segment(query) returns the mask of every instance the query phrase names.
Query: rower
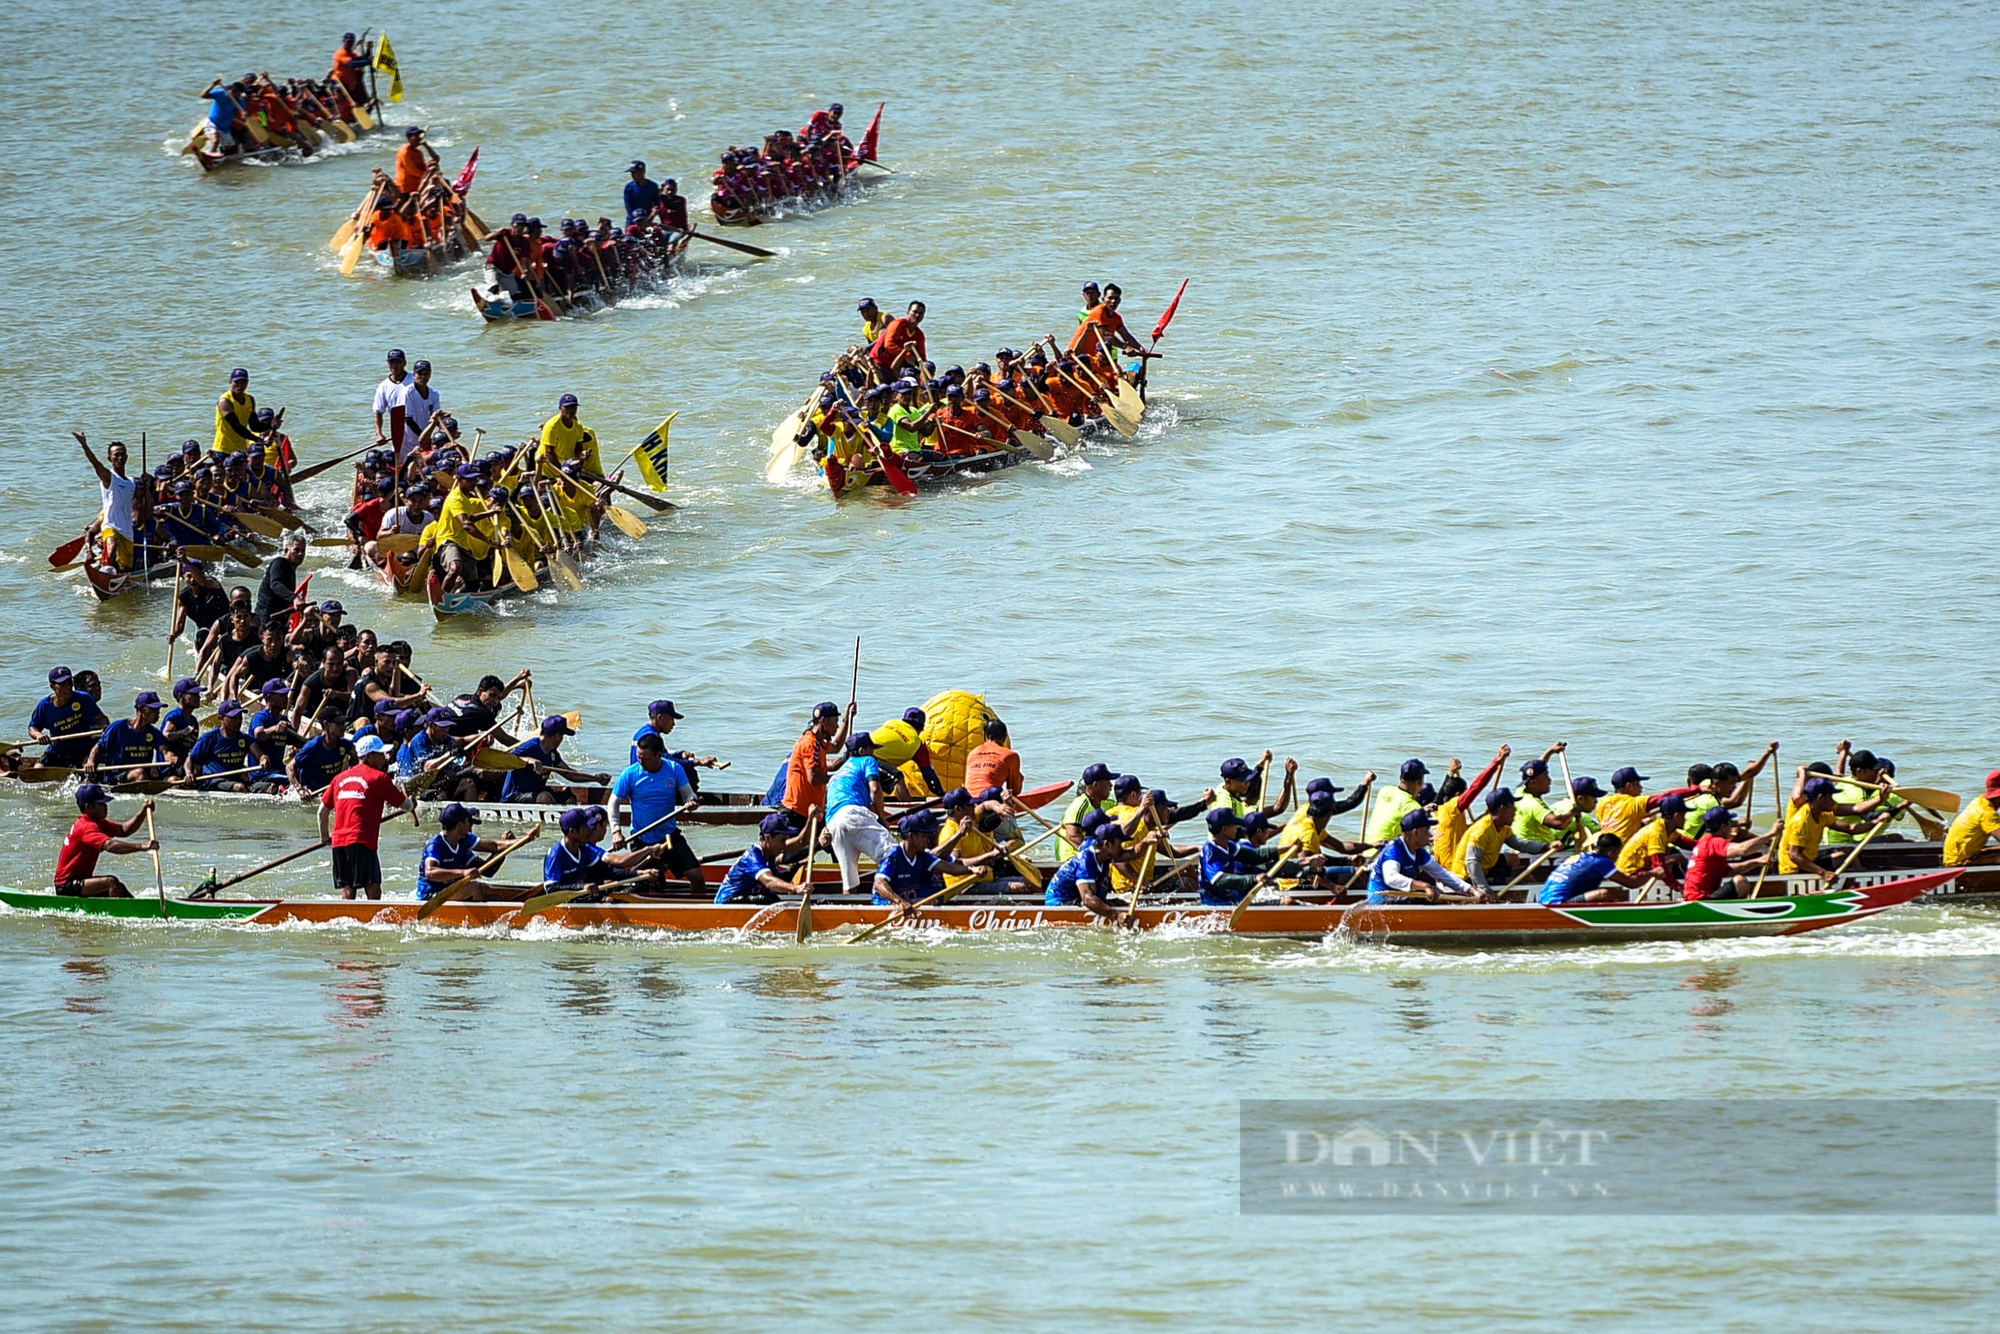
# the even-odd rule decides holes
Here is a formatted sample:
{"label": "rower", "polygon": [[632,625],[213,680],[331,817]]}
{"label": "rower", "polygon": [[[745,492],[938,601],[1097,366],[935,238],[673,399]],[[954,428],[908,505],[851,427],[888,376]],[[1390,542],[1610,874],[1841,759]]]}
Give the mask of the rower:
{"label": "rower", "polygon": [[113,441],[107,448],[105,461],[100,463],[81,432],[72,432],[99,481],[101,494],[100,528],[101,564],[113,570],[126,571],[134,569],[134,511],[137,483],[127,475],[128,452],[123,442]]}
{"label": "rower", "polygon": [[146,819],[156,804],[148,798],[126,822],[119,823],[108,818],[108,795],[104,787],[94,782],[86,782],[77,789],[75,796],[79,813],[59,853],[53,883],[55,893],[73,897],[132,898],[124,883],[115,875],[95,875],[98,858],[104,852],[120,855],[154,852],[160,847],[156,838],[137,843],[127,841]]}
{"label": "rower", "polygon": [[48,743],[40,760],[43,767],[78,767],[89,755],[109,723],[94,699],[75,688],[75,677],[68,667],[59,665],[48,672],[50,694],[37,704],[30,717],[28,730],[31,740]]}
{"label": "rower", "polygon": [[282,614],[274,614],[264,620],[256,645],[236,658],[223,680],[221,693],[233,697],[242,697],[248,690],[262,686],[264,682],[276,679],[282,684],[282,675],[289,670],[290,658],[283,641]]}
{"label": "rower", "polygon": [[355,104],[364,105],[369,102],[364,72],[370,61],[370,47],[357,44],[356,34],[349,32],[343,35],[341,45],[334,55],[329,77],[337,81]]}
{"label": "rower", "polygon": [[1516,834],[1518,807],[1515,794],[1506,787],[1496,787],[1485,799],[1486,812],[1469,828],[1459,850],[1458,873],[1478,891],[1497,896],[1504,888],[1493,883],[1500,873],[1504,860],[1519,866],[1519,859],[1508,859],[1509,852],[1533,857],[1543,851],[1547,845],[1530,842]]}
{"label": "rower", "polygon": [[1611,791],[1599,800],[1595,813],[1601,829],[1626,841],[1647,821],[1647,802],[1642,788],[1647,779],[1632,766],[1622,766],[1611,775]]}
{"label": "rower", "polygon": [[1964,866],[1991,859],[1983,856],[1988,840],[2000,833],[2000,769],[1987,774],[1981,795],[1965,805],[1952,821],[1944,841],[1942,860],[1943,866]]}
{"label": "rower", "polygon": [[1377,799],[1365,831],[1366,842],[1385,845],[1398,838],[1404,817],[1422,807],[1421,795],[1428,769],[1420,759],[1412,758],[1400,765],[1398,786],[1383,790]]}
{"label": "rower", "polygon": [[[686,717],[677,711],[672,700],[653,700],[648,707],[648,722],[634,733],[629,762],[638,763],[640,743],[649,735],[658,735],[663,740],[673,732],[676,722]],[[685,778],[697,792],[700,785],[692,770],[697,767],[716,767],[721,763],[717,756],[699,757],[689,750],[665,752],[686,770]]]}
{"label": "rower", "polygon": [[563,812],[559,821],[561,840],[546,856],[543,871],[544,888],[578,888],[638,878],[638,873],[609,860],[604,851],[590,837],[596,825],[592,815],[605,816],[601,807],[575,807]]}
{"label": "rower", "polygon": [[1718,805],[1702,813],[1702,834],[1691,853],[1682,892],[1685,900],[1749,898],[1755,893],[1753,876],[1749,875],[1764,858],[1764,851],[1778,828],[1747,838],[1734,838],[1739,818],[1728,807]]}
{"label": "rower", "polygon": [[[1351,884],[1358,865],[1334,857],[1357,857],[1366,850],[1364,844],[1346,842],[1326,832],[1332,818],[1357,802],[1343,806],[1338,794],[1342,790],[1328,783],[1323,788],[1312,790],[1278,835],[1280,855],[1287,861],[1297,861],[1306,875],[1279,879],[1280,888],[1287,892],[1301,890],[1337,893]],[[1354,793],[1357,798],[1365,793],[1365,784]]]}
{"label": "rower", "polygon": [[684,236],[691,231],[689,220],[687,198],[678,192],[677,181],[673,178],[666,178],[662,183],[662,192],[658,207],[658,215],[661,223],[670,233]]}
{"label": "rower", "polygon": [[400,779],[408,780],[427,767],[430,761],[446,753],[450,745],[450,728],[454,720],[453,711],[442,706],[430,708],[422,717],[422,725],[398,748],[396,768]]}
{"label": "rower", "polygon": [[[450,802],[439,813],[440,830],[427,841],[419,862],[415,893],[420,901],[427,900],[439,891],[472,879],[474,871],[482,864],[484,856],[499,851],[498,841],[477,836],[472,828],[482,822],[474,809],[457,802]],[[472,885],[458,891],[452,897],[459,902],[483,902],[492,891],[485,885]]]}
{"label": "rower", "polygon": [[1773,740],[1748,768],[1740,770],[1732,763],[1725,762],[1712,766],[1698,764],[1690,767],[1688,787],[1682,791],[1689,807],[1684,832],[1691,838],[1699,836],[1701,818],[1706,811],[1718,805],[1733,809],[1742,805],[1748,798],[1755,781],[1777,753],[1778,743]]}
{"label": "rower", "polygon": [[305,538],[297,531],[287,535],[280,553],[266,562],[256,601],[255,610],[259,620],[268,624],[278,618],[287,618],[297,600],[298,572],[304,561],[307,548]]}
{"label": "rower", "polygon": [[322,794],[319,821],[320,839],[330,842],[333,878],[343,900],[354,900],[358,894],[379,901],[382,880],[378,852],[380,824],[385,814],[398,810],[413,813],[416,805],[387,774],[390,756],[380,736],[369,736],[356,743],[357,763],[335,777]]}
{"label": "rower", "polygon": [[1441,863],[1464,874],[1461,868],[1463,843],[1473,822],[1467,813],[1485,788],[1498,774],[1511,754],[1511,746],[1502,745],[1494,757],[1469,786],[1463,778],[1461,761],[1454,756],[1448,763],[1447,777],[1437,792],[1437,802],[1434,814],[1438,822],[1433,841],[1434,854]]}
{"label": "rower", "polygon": [[[183,556],[181,562],[182,581],[170,634],[171,639],[178,641],[191,623],[195,630],[195,640],[198,645],[217,622],[228,614],[228,600],[213,572],[206,562]],[[178,545],[182,539],[170,536],[169,540]]]}
{"label": "rower", "polygon": [[[1214,798],[1215,805],[1241,817],[1251,812],[1251,784],[1257,780],[1260,769],[1254,768],[1241,758],[1229,758],[1220,767],[1221,786]],[[1291,801],[1297,766],[1296,759],[1287,759],[1285,770],[1285,779],[1279,800],[1256,808],[1271,816],[1281,814]],[[1266,750],[1261,759],[1261,766],[1266,773],[1273,759],[1272,752]]]}
{"label": "rower", "polygon": [[895,843],[883,822],[884,802],[898,783],[894,771],[884,767],[874,756],[875,740],[870,734],[857,731],[847,742],[848,760],[828,781],[826,829],[829,843],[841,870],[844,893],[855,893],[860,883],[859,861],[865,857],[880,863]]}
{"label": "rower", "polygon": [[767,904],[778,901],[780,896],[799,894],[805,887],[794,883],[789,869],[782,864],[781,858],[795,831],[783,812],[774,812],[765,816],[759,824],[759,837],[731,866],[715,896],[715,903]]}
{"label": "rower", "polygon": [[945,820],[941,835],[944,844],[954,849],[961,863],[978,866],[975,881],[967,889],[979,889],[985,892],[1008,892],[1026,888],[1025,877],[1010,873],[1002,878],[996,878],[996,864],[1006,859],[1006,845],[1012,835],[1004,830],[1010,823],[1006,808],[998,798],[988,801],[976,796],[966,787],[960,786],[942,797]]}
{"label": "rower", "polygon": [[649,854],[626,865],[663,864],[686,883],[690,891],[698,895],[706,893],[706,882],[701,863],[674,819],[660,820],[696,796],[687,772],[677,760],[665,757],[663,735],[646,731],[635,744],[636,761],[618,775],[612,788],[608,807],[613,851],[625,849],[627,838],[621,823],[621,811],[629,808],[630,820],[637,844]]}
{"label": "rower", "polygon": [[341,713],[323,710],[318,717],[318,733],[291,754],[285,766],[293,792],[302,800],[310,800],[319,796],[338,774],[353,766],[359,758],[355,746],[343,736],[345,720]]}
{"label": "rower", "polygon": [[[1368,903],[1373,904],[1464,902],[1469,898],[1488,902],[1491,896],[1472,887],[1438,863],[1429,850],[1430,831],[1437,821],[1419,807],[1400,817],[1397,836],[1377,856],[1370,873]],[[1448,897],[1441,889],[1456,891]]]}
{"label": "rower", "polygon": [[1017,798],[1025,789],[1019,753],[1010,748],[1010,736],[1008,726],[996,716],[988,718],[982,728],[983,740],[967,754],[964,771],[964,787],[977,793],[989,787],[1001,787],[1010,798]]}
{"label": "rower", "polygon": [[1059,832],[1057,836],[1057,859],[1065,862],[1079,854],[1087,835],[1083,822],[1090,812],[1109,813],[1113,805],[1114,774],[1104,763],[1093,763],[1084,769],[1081,776],[1078,795],[1067,804],[1059,821]]}
{"label": "rower", "polygon": [[199,791],[243,793],[251,789],[244,772],[249,766],[249,739],[243,730],[244,708],[237,700],[224,698],[219,705],[217,726],[202,734],[190,751],[184,767],[185,778],[193,780]]}
{"label": "rower", "polygon": [[199,736],[200,728],[198,712],[203,693],[200,683],[194,677],[183,677],[171,688],[176,707],[166,713],[160,724],[163,750],[178,760],[183,761]]}
{"label": "rower", "polygon": [[926,341],[921,327],[926,311],[925,303],[912,300],[904,316],[890,320],[870,346],[868,356],[886,377],[908,365],[923,363],[927,360]]}
{"label": "rower", "polygon": [[524,667],[510,683],[491,673],[481,677],[474,690],[455,697],[450,706],[452,718],[449,731],[452,737],[461,740],[475,736],[488,735],[490,745],[509,747],[519,743],[504,730],[498,728],[498,711],[513,691],[531,683],[531,671]]}
{"label": "rower", "polygon": [[1817,858],[1825,832],[1844,818],[1872,813],[1883,803],[1881,792],[1861,803],[1842,804],[1837,801],[1835,783],[1831,777],[1810,773],[1808,768],[1801,766],[1785,818],[1779,857],[1779,871],[1787,875],[1811,872],[1830,885],[1837,879],[1837,871],[1818,862]]}
{"label": "rower", "polygon": [[579,419],[580,402],[574,393],[564,393],[559,397],[557,414],[545,421],[540,432],[541,455],[544,463],[559,469],[565,464],[574,461],[581,461],[587,475],[601,478],[603,473],[598,440],[593,431],[582,425]]}
{"label": "rower", "polygon": [[[1861,802],[1871,791],[1879,791],[1885,786],[1882,762],[1870,749],[1853,750],[1849,742],[1844,740],[1838,745],[1835,784],[1835,798],[1838,803],[1853,805]],[[1889,824],[1912,812],[1908,802],[1891,791],[1884,793],[1880,824]],[[1824,841],[1828,845],[1845,845],[1855,843],[1856,835],[1837,825],[1827,830]],[[1877,836],[1878,842],[1902,841],[1902,835],[1886,832]]]}
{"label": "rower", "polygon": [[1549,759],[1566,749],[1566,742],[1558,742],[1545,751],[1542,757],[1526,761],[1521,767],[1514,831],[1519,838],[1532,845],[1537,854],[1552,844],[1564,841],[1578,824],[1576,813],[1558,814],[1545,799],[1552,786]]}
{"label": "rower", "polygon": [[103,768],[111,771],[111,783],[136,782],[159,777],[157,762],[163,758],[165,739],[155,725],[162,708],[162,702],[156,692],[148,690],[139,693],[134,702],[134,716],[112,724],[92,749],[83,766],[85,777],[95,782]]}
{"label": "rower", "polygon": [[241,85],[226,85],[217,77],[201,95],[210,102],[204,127],[209,137],[209,150],[212,155],[225,155],[237,145],[231,128],[243,109],[236,96]]}
{"label": "rower", "polygon": [[1619,871],[1632,875],[1649,873],[1672,889],[1680,887],[1674,866],[1681,860],[1680,849],[1691,849],[1693,841],[1685,835],[1686,798],[1677,793],[1670,793],[1661,798],[1656,813],[1622,844],[1617,860]]}
{"label": "rower", "polygon": [[552,788],[547,784],[550,773],[562,773],[567,776],[584,777],[566,766],[559,749],[563,737],[575,734],[563,715],[551,715],[542,719],[537,736],[512,747],[510,753],[528,761],[525,767],[508,770],[500,799],[506,803],[530,803],[542,805],[565,805],[576,801],[575,794],[569,790]]}
{"label": "rower", "polygon": [[937,856],[940,822],[936,812],[925,810],[905,815],[898,824],[899,841],[879,863],[873,883],[873,903],[907,910],[943,887],[944,875],[972,876],[1005,854],[994,848],[975,857]]}
{"label": "rower", "polygon": [[396,153],[394,182],[397,192],[404,196],[415,196],[420,192],[428,173],[440,167],[438,156],[425,141],[427,133],[423,127],[412,125],[405,129],[405,145]]}
{"label": "rower", "polygon": [[863,321],[865,341],[872,346],[880,337],[889,323],[889,317],[879,309],[873,298],[864,298],[858,303],[857,308]]}
{"label": "rower", "polygon": [[249,374],[246,368],[237,367],[229,373],[229,388],[217,401],[215,413],[215,435],[212,449],[224,455],[244,450],[256,437],[252,421],[256,408],[255,398],[249,393]]}
{"label": "rower", "polygon": [[395,463],[399,469],[409,453],[416,450],[435,419],[442,411],[441,393],[431,385],[432,366],[428,360],[420,359],[412,365],[410,378],[392,394],[389,404],[389,435],[396,443]]}
{"label": "rower", "polygon": [[647,166],[643,160],[634,160],[628,169],[630,179],[622,190],[627,226],[645,226],[658,209],[662,195],[661,186],[647,177]]}
{"label": "rower", "polygon": [[1565,837],[1571,846],[1582,847],[1589,843],[1601,831],[1595,812],[1601,800],[1607,794],[1592,776],[1586,775],[1573,779],[1570,797],[1553,805],[1552,810],[1556,816],[1573,818],[1573,828]]}
{"label": "rower", "polygon": [[1606,887],[1606,880],[1626,890],[1638,890],[1651,879],[1650,875],[1633,875],[1619,870],[1616,858],[1623,844],[1617,835],[1600,833],[1589,850],[1574,854],[1561,861],[1545,880],[1538,897],[1538,902],[1549,907],[1572,903],[1602,903],[1627,901],[1627,894],[1615,888]]}
{"label": "rower", "polygon": [[406,355],[401,348],[392,348],[386,353],[387,375],[376,387],[373,398],[373,417],[376,443],[385,446],[390,445],[393,437],[388,433],[389,415],[408,381],[408,372],[406,368]]}
{"label": "rower", "polygon": [[1127,850],[1124,832],[1115,820],[1106,819],[1074,854],[1065,859],[1046,885],[1044,896],[1045,907],[1081,906],[1097,917],[1117,921],[1129,908],[1130,904],[1107,897],[1111,884],[1109,866]]}
{"label": "rower", "polygon": [[287,704],[290,692],[284,681],[275,677],[264,682],[260,693],[262,707],[246,724],[251,760],[260,764],[260,770],[250,776],[250,791],[271,792],[285,785],[287,780],[284,759],[287,748],[298,744],[301,740],[290,722]]}
{"label": "rower", "polygon": [[793,831],[803,830],[812,811],[826,809],[828,783],[832,774],[840,769],[847,759],[845,748],[857,711],[852,705],[844,716],[838,705],[829,700],[816,705],[810,722],[795,744],[783,774],[784,788],[781,805]]}
{"label": "rower", "polygon": [[[1252,840],[1238,838],[1246,819],[1223,805],[1207,812],[1206,820],[1211,836],[1199,849],[1200,902],[1212,906],[1233,906],[1268,880],[1280,861],[1281,849],[1259,849]],[[1262,816],[1262,812],[1255,812],[1251,818]]]}
{"label": "rower", "polygon": [[442,505],[436,522],[437,561],[444,574],[442,586],[447,592],[481,587],[485,563],[491,555],[491,538],[475,526],[489,517],[485,494],[486,480],[483,469],[468,462],[455,470],[456,483]]}

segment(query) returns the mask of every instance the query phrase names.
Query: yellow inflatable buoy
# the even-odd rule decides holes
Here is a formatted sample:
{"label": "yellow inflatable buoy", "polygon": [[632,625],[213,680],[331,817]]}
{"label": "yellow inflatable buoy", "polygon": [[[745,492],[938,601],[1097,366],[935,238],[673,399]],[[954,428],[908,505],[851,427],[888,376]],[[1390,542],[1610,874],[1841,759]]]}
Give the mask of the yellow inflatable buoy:
{"label": "yellow inflatable buoy", "polygon": [[984,725],[997,715],[986,704],[983,697],[961,690],[948,690],[935,696],[923,706],[927,718],[921,739],[930,749],[935,771],[947,790],[963,784],[967,755],[984,741]]}

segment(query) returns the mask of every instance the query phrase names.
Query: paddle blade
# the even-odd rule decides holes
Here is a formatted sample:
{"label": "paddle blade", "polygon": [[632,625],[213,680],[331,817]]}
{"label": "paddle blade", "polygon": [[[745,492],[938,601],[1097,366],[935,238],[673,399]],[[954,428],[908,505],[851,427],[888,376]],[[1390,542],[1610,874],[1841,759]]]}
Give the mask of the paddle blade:
{"label": "paddle blade", "polygon": [[773,483],[781,483],[804,458],[806,453],[803,447],[795,444],[784,444],[774,453],[766,470],[767,481]]}
{"label": "paddle blade", "polygon": [[1080,442],[1081,434],[1064,419],[1045,415],[1040,419],[1044,429],[1066,447],[1074,447]]}
{"label": "paddle blade", "polygon": [[805,944],[813,934],[812,899],[812,890],[808,887],[802,895],[795,928],[795,939],[797,943]]}
{"label": "paddle blade", "polygon": [[607,517],[627,536],[636,540],[645,536],[648,530],[646,524],[629,510],[617,505],[612,505],[607,508]]}
{"label": "paddle blade", "polygon": [[341,254],[339,272],[344,276],[351,276],[358,265],[364,249],[365,232],[357,230],[347,243]]}
{"label": "paddle blade", "polygon": [[558,318],[553,310],[544,299],[537,298],[535,302],[536,317],[539,321],[552,322]]}
{"label": "paddle blade", "polygon": [[399,555],[407,555],[419,546],[421,540],[419,534],[403,533],[392,533],[379,536],[376,543],[378,552]]}
{"label": "paddle blade", "polygon": [[1962,800],[1958,795],[1942,789],[1919,787],[1898,786],[1894,790],[1895,795],[1913,803],[1946,813],[1957,813],[1961,808]]}
{"label": "paddle blade", "polygon": [[349,218],[334,235],[329,242],[329,248],[338,254],[343,250],[353,235],[358,225],[356,218]]}
{"label": "paddle blade", "polygon": [[899,495],[914,496],[918,493],[916,487],[902,467],[891,455],[891,451],[878,443],[875,448],[876,455],[886,477],[892,487]]}
{"label": "paddle blade", "polygon": [[484,770],[497,771],[519,770],[528,767],[528,761],[510,752],[487,748],[481,750],[474,756],[473,763],[474,767]]}
{"label": "paddle blade", "polygon": [[86,536],[80,536],[63,544],[50,553],[49,562],[51,566],[64,566],[76,561],[86,543]]}
{"label": "paddle blade", "polygon": [[532,593],[538,590],[539,582],[530,564],[511,548],[501,548],[507,574],[523,592]]}
{"label": "paddle blade", "polygon": [[1044,439],[1025,430],[1016,428],[1012,434],[1017,445],[1040,460],[1047,461],[1053,457],[1053,447]]}
{"label": "paddle blade", "polygon": [[64,781],[73,775],[75,771],[67,767],[51,766],[30,768],[24,767],[20,772],[19,777],[22,782],[29,784],[44,784]]}
{"label": "paddle blade", "polygon": [[579,591],[585,586],[582,576],[573,559],[568,553],[557,551],[549,555],[549,568],[559,582],[563,583],[569,591]]}

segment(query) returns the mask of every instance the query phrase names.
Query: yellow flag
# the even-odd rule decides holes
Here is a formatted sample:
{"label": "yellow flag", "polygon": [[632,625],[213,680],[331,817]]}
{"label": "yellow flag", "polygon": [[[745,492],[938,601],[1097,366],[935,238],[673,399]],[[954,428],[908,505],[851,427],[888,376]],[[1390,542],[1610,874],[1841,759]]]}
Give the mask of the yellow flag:
{"label": "yellow flag", "polygon": [[385,30],[377,41],[373,63],[374,69],[389,74],[391,79],[389,94],[389,101],[400,102],[403,98],[403,88],[397,61]]}
{"label": "yellow flag", "polygon": [[677,412],[667,418],[639,444],[634,455],[642,476],[652,490],[664,493],[667,489],[669,454],[669,431],[672,421],[678,416]]}

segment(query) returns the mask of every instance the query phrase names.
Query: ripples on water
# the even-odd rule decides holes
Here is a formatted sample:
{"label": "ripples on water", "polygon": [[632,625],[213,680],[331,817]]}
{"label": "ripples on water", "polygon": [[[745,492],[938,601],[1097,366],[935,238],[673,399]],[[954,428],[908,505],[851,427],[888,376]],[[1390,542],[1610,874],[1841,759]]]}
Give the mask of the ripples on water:
{"label": "ripples on water", "polygon": [[[864,635],[863,712],[887,717],[949,685],[982,689],[1010,720],[1036,780],[1100,759],[1192,793],[1227,755],[1273,748],[1336,775],[1570,737],[1578,773],[1747,757],[1776,735],[1789,763],[1847,736],[1896,756],[1905,778],[1968,790],[2000,754],[1989,694],[1994,351],[1992,13],[1974,6],[1312,6],[990,7],[974,22],[897,3],[849,12],[467,9],[389,16],[419,120],[457,157],[481,145],[481,213],[608,213],[632,155],[686,181],[712,152],[832,100],[889,103],[883,155],[905,172],[856,203],[754,231],[779,261],[706,257],[690,286],[555,328],[483,328],[453,285],[338,280],[324,245],[387,148],[206,178],[171,157],[211,69],[311,67],[334,31],[206,4],[158,14],[86,3],[36,10],[10,43],[0,180],[25,223],[0,234],[13,300],[0,457],[0,711],[24,717],[53,658],[99,668],[122,698],[163,665],[164,593],[103,608],[41,564],[93,501],[64,436],[203,438],[226,368],[246,362],[311,459],[357,445],[386,346],[429,357],[460,419],[517,440],[572,390],[608,443],[628,445],[674,408],[674,515],[600,565],[584,595],[522,601],[488,625],[444,628],[330,568],[319,577],[445,683],[532,661],[545,701],[586,711],[580,756],[609,759],[650,697],[676,698],[686,741],[761,782]],[[1481,955],[1085,934],[798,949],[779,943],[233,931],[0,919],[0,1111],[9,1129],[0,1234],[17,1282],[0,1322],[33,1329],[216,1323],[245,1328],[1405,1326],[1902,1328],[1993,1323],[1976,1221],[1287,1222],[1236,1215],[1236,1098],[1366,1094],[1990,1094],[1994,917],[1923,909],[1815,939]],[[853,301],[928,299],[932,344],[953,361],[1064,327],[1083,278],[1120,280],[1142,331],[1190,274],[1144,435],[903,503],[846,503],[760,481],[769,434],[854,331]],[[170,883],[304,841],[300,815],[164,807]],[[52,792],[0,801],[0,882],[40,882],[69,814]],[[274,873],[273,891],[318,891],[324,868]],[[384,845],[393,876],[415,859],[407,828]]]}

